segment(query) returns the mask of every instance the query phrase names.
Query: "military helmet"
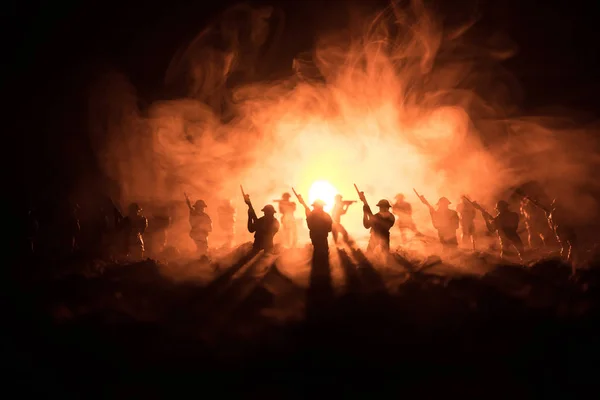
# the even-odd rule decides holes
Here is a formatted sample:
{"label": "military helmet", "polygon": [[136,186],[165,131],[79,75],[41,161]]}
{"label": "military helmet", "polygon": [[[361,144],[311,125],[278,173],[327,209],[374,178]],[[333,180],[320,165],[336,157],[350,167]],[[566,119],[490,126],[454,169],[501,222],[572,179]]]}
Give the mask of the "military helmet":
{"label": "military helmet", "polygon": [[390,208],[391,206],[388,200],[384,199],[382,199],[375,205],[378,207],[385,207]]}
{"label": "military helmet", "polygon": [[508,209],[509,205],[506,201],[502,200],[501,200],[497,202],[496,207],[497,210],[504,210]]}
{"label": "military helmet", "polygon": [[282,199],[283,199],[287,200],[291,198],[291,197],[290,193],[286,192],[282,194]]}
{"label": "military helmet", "polygon": [[264,206],[261,211],[265,213],[265,214],[269,214],[272,215],[276,213],[276,212],[275,208],[271,205],[269,204]]}
{"label": "military helmet", "polygon": [[141,211],[143,211],[142,210],[138,203],[131,203],[129,207],[129,212],[132,213],[137,213]]}
{"label": "military helmet", "polygon": [[442,197],[438,200],[437,205],[449,205],[452,203],[446,197]]}
{"label": "military helmet", "polygon": [[312,206],[315,207],[323,208],[325,206],[325,202],[322,200],[318,199],[313,202]]}
{"label": "military helmet", "polygon": [[206,208],[207,206],[207,204],[202,200],[197,200],[194,204],[194,208]]}
{"label": "military helmet", "polygon": [[337,200],[341,201],[343,197],[342,196],[341,194],[336,194],[335,196],[335,200]]}
{"label": "military helmet", "polygon": [[395,199],[398,200],[404,200],[405,198],[404,194],[400,193],[399,193],[395,195]]}

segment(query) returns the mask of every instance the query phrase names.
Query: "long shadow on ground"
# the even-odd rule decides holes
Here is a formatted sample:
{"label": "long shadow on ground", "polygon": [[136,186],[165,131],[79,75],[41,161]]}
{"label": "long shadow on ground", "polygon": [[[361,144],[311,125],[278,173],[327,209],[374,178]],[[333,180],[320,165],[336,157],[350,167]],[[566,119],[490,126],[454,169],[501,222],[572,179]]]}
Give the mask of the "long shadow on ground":
{"label": "long shadow on ground", "polygon": [[[31,287],[7,288],[12,308],[5,315],[5,356],[15,376],[11,381],[24,393],[93,398],[138,397],[160,398],[208,390],[222,394],[243,393],[249,397],[268,396],[303,398],[329,388],[338,394],[381,393],[457,394],[500,398],[566,394],[571,398],[590,389],[598,361],[598,272],[586,272],[577,284],[564,279],[562,266],[554,262],[541,263],[527,270],[501,266],[483,278],[465,277],[443,281],[425,274],[412,274],[408,280],[394,288],[385,288],[383,276],[358,253],[338,252],[347,283],[345,294],[334,297],[328,265],[315,262],[307,295],[307,322],[276,326],[261,332],[260,339],[231,341],[227,358],[221,352],[228,343],[224,340],[218,348],[208,346],[199,333],[219,319],[221,309],[227,311],[227,321],[250,317],[257,309],[271,301],[261,289],[251,262],[237,263],[221,279],[206,287],[168,282],[148,263],[121,272],[116,270],[99,280],[51,283],[32,292]],[[68,298],[73,307],[95,301],[112,306],[116,289],[131,297],[141,298],[158,317],[145,322],[130,314],[108,317],[109,312],[81,315],[58,325],[43,309],[55,297]],[[221,335],[224,324],[216,324],[215,335]],[[251,307],[247,298],[258,296]]]}

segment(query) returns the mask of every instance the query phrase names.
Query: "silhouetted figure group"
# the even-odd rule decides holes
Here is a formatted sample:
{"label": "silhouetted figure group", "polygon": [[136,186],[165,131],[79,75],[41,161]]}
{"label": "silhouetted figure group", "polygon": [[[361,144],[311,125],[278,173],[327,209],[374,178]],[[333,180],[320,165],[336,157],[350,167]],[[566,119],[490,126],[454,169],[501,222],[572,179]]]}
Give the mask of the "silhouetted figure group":
{"label": "silhouetted figure group", "polygon": [[[27,221],[24,248],[28,254],[55,254],[59,257],[66,257],[83,251],[93,255],[106,254],[125,257],[131,260],[140,260],[147,256],[158,257],[169,248],[169,234],[172,224],[173,209],[165,206],[157,208],[148,219],[138,203],[131,203],[125,216],[110,198],[100,199],[96,211],[82,213],[78,204],[72,201],[61,203],[51,211],[29,208],[25,217]],[[521,195],[519,212],[512,211],[507,201],[501,200],[496,203],[495,215],[490,214],[481,205],[462,195],[456,210],[450,209],[451,201],[442,195],[433,207],[425,197],[415,191],[416,196],[428,209],[433,227],[436,231],[443,254],[451,254],[460,246],[476,251],[478,235],[494,235],[501,259],[509,260],[515,257],[524,262],[526,247],[520,237],[519,225],[524,226],[527,249],[542,250],[552,243],[559,244],[561,257],[575,266],[577,238],[570,224],[568,212],[555,200],[545,205],[521,192],[515,192]],[[392,205],[386,198],[377,201],[378,212],[373,213],[363,192],[354,186],[363,205],[362,225],[371,232],[366,251],[370,254],[390,254],[390,229],[397,227],[402,244],[407,243],[411,235],[421,236],[413,219],[413,208],[402,193],[397,194]],[[276,219],[276,209],[270,204],[262,208],[263,216],[258,219],[247,194],[243,194],[248,208],[247,230],[254,235],[253,253],[274,251],[274,236],[280,232],[283,247],[294,248],[297,244],[297,224],[294,214],[297,207],[287,191],[277,201],[281,220]],[[336,194],[330,215],[325,210],[325,202],[316,199],[309,207],[301,196],[294,191],[300,205],[304,207],[307,226],[315,257],[327,258],[329,253],[329,232],[335,245],[354,247],[354,242],[342,224],[342,218],[356,200],[345,200],[341,194]],[[201,199],[192,202],[184,193],[189,215],[190,237],[195,245],[197,258],[209,261],[209,238],[213,231],[213,221],[206,211],[207,203]],[[217,209],[218,225],[223,234],[224,248],[231,248],[234,243],[236,211],[229,200],[222,200]],[[485,222],[485,233],[475,227],[478,211]]]}

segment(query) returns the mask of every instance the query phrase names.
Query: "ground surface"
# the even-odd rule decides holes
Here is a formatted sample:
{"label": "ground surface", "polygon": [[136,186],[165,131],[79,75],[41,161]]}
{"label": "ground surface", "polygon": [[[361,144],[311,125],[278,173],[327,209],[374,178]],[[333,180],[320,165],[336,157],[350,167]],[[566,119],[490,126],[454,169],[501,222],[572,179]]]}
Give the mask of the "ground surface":
{"label": "ground surface", "polygon": [[29,274],[9,288],[10,322],[4,344],[14,383],[24,392],[107,398],[162,398],[210,391],[210,397],[238,393],[254,398],[296,398],[331,394],[346,397],[362,393],[417,393],[426,397],[440,394],[473,397],[520,398],[561,393],[573,397],[593,386],[598,368],[598,329],[594,323],[598,312],[598,274],[591,270],[582,272],[576,280],[569,279],[570,270],[552,259],[528,266],[495,266],[489,257],[467,254],[442,262],[437,258],[421,259],[398,253],[388,262],[367,259],[361,251],[331,249],[329,263],[311,264],[311,249],[286,250],[271,256],[244,257],[249,248],[246,244],[206,265],[196,262],[160,264],[150,260],[134,264],[87,263],[62,272]]}

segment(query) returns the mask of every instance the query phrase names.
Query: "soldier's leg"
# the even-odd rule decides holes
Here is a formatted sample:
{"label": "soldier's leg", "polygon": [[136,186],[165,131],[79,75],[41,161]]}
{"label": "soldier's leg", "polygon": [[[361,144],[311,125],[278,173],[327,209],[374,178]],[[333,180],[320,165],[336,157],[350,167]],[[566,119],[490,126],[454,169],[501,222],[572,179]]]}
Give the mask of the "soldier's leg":
{"label": "soldier's leg", "polygon": [[350,239],[347,230],[341,225],[340,224],[340,229],[342,236],[343,239],[346,244],[350,243]]}
{"label": "soldier's leg", "polygon": [[472,224],[469,230],[469,241],[473,251],[476,251],[476,245],[475,228]]}
{"label": "soldier's leg", "polygon": [[508,247],[506,242],[508,241],[500,239],[499,240],[500,258],[501,260],[505,260],[506,259]]}
{"label": "soldier's leg", "polygon": [[197,255],[200,256],[204,256],[207,254],[208,250],[208,244],[207,240],[201,239],[196,239],[195,242],[197,250]]}
{"label": "soldier's leg", "polygon": [[406,232],[407,228],[405,227],[400,227],[400,232],[401,240],[404,244],[407,240],[407,237]]}
{"label": "soldier's leg", "polygon": [[339,226],[338,224],[334,223],[332,227],[332,236],[334,243],[336,243],[338,242]]}
{"label": "soldier's leg", "polygon": [[387,260],[387,259],[390,254],[390,239],[389,234],[388,236],[381,238],[381,247],[380,247],[384,257],[384,260],[388,261]]}
{"label": "soldier's leg", "polygon": [[461,233],[461,243],[463,246],[467,246],[468,245],[469,237],[468,226],[462,226]]}
{"label": "soldier's leg", "polygon": [[528,244],[529,248],[533,248],[534,246],[534,240],[533,236],[536,234],[533,231],[533,230],[529,224],[526,224],[527,240],[527,246]]}
{"label": "soldier's leg", "polygon": [[367,253],[372,253],[375,249],[377,245],[376,240],[376,238],[374,234],[371,234],[369,240],[367,248]]}

